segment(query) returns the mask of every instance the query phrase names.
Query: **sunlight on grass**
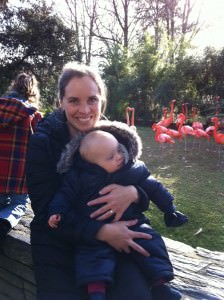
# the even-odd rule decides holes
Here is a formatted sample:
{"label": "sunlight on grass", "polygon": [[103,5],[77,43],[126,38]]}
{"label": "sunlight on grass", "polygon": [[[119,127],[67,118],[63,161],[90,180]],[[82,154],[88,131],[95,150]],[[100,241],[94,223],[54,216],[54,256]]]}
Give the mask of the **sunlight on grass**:
{"label": "sunlight on grass", "polygon": [[163,219],[163,215],[153,203],[150,206],[150,211],[145,213],[149,216],[153,227],[159,231],[162,235],[188,244],[194,247],[203,247],[211,250],[224,251],[224,187],[224,155],[222,152],[220,161],[219,158],[218,148],[214,141],[200,140],[196,140],[192,137],[187,139],[187,151],[184,151],[184,141],[176,141],[174,145],[165,145],[162,147],[154,141],[154,132],[149,128],[138,127],[138,132],[142,138],[143,142],[143,154],[141,158],[147,165],[152,175],[162,182],[166,187],[174,196],[177,209],[189,216],[189,223],[182,227],[172,229],[166,228]]}

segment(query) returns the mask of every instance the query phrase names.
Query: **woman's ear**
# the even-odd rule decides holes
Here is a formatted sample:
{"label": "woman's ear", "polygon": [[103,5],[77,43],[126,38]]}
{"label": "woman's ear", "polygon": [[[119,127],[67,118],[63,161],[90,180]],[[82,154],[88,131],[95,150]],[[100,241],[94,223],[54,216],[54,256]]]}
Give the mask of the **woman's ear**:
{"label": "woman's ear", "polygon": [[58,99],[58,105],[64,112],[63,101],[62,100]]}

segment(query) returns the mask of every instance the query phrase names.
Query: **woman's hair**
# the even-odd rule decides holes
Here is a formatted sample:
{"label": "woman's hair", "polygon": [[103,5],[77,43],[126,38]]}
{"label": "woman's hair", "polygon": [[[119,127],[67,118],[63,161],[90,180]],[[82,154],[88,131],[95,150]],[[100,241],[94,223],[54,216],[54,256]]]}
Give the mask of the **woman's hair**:
{"label": "woman's hair", "polygon": [[81,64],[74,62],[69,62],[64,66],[60,77],[59,76],[58,89],[58,97],[61,102],[63,98],[65,93],[65,89],[68,84],[72,78],[76,77],[81,78],[85,76],[89,76],[96,84],[99,90],[100,94],[102,98],[102,113],[104,113],[106,108],[107,100],[107,90],[105,85],[99,73],[89,66],[82,64]]}
{"label": "woman's hair", "polygon": [[38,86],[38,82],[33,74],[29,74],[22,72],[17,75],[15,79],[11,84],[8,90],[8,92],[15,92],[17,93],[19,97],[21,97],[26,100],[30,103],[34,104],[38,107],[39,103],[40,94]]}

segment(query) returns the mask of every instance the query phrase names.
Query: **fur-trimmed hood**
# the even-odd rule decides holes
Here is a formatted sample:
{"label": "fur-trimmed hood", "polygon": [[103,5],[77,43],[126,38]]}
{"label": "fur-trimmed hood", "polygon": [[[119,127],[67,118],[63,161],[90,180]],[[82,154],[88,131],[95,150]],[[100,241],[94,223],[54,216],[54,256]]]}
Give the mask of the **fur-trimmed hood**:
{"label": "fur-trimmed hood", "polygon": [[141,157],[142,151],[142,144],[141,140],[139,136],[135,130],[124,123],[116,121],[102,120],[98,122],[96,127],[85,133],[77,133],[72,139],[66,146],[57,165],[57,169],[58,173],[63,173],[67,172],[72,165],[75,153],[77,152],[80,144],[81,139],[88,133],[95,130],[99,130],[106,131],[114,135],[120,144],[124,145],[128,152],[129,160],[135,161]]}

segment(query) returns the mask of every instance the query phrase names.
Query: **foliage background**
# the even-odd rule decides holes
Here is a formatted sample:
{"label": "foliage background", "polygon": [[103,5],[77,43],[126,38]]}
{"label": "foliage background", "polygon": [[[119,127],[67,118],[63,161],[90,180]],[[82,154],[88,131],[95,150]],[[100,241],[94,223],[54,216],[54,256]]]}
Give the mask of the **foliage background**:
{"label": "foliage background", "polygon": [[[200,246],[214,250],[224,250],[223,229],[223,162],[218,161],[214,143],[211,150],[205,141],[200,147],[191,140],[191,147],[185,154],[182,143],[176,143],[172,150],[168,147],[162,151],[154,141],[153,133],[149,127],[152,123],[161,119],[164,107],[169,107],[171,99],[176,99],[176,112],[180,112],[183,104],[188,102],[189,116],[188,123],[192,122],[191,110],[193,106],[198,108],[197,119],[209,126],[211,116],[218,115],[221,120],[224,116],[224,48],[218,51],[208,47],[201,56],[188,55],[193,39],[202,26],[197,19],[189,21],[193,8],[190,0],[122,0],[66,0],[67,9],[62,11],[57,10],[54,4],[43,0],[20,0],[20,6],[11,6],[8,0],[5,6],[0,6],[0,94],[4,94],[10,83],[20,71],[33,72],[40,83],[42,110],[45,114],[52,110],[57,99],[57,81],[63,65],[69,61],[77,61],[97,66],[105,81],[109,91],[107,115],[111,120],[125,121],[125,109],[128,105],[135,108],[135,125],[146,126],[138,128],[144,143],[143,157],[152,173],[166,185],[174,195],[177,208],[189,215],[190,221],[188,225],[180,229],[166,229],[162,224],[162,216],[153,206],[150,215],[153,225],[162,234],[196,246]],[[203,229],[199,234],[195,234],[200,228]],[[217,95],[221,99],[217,103]]]}
{"label": "foliage background", "polygon": [[[196,105],[202,113],[215,104],[215,99],[217,95],[224,99],[224,73],[222,72],[224,63],[224,49],[219,51],[211,48],[206,49],[203,55],[199,57],[187,55],[193,39],[201,27],[198,19],[190,20],[193,8],[190,0],[149,0],[145,1],[123,0],[104,0],[100,2],[95,0],[70,0],[64,1],[64,7],[68,8],[61,11],[52,3],[41,0],[20,0],[20,5],[12,6],[8,0],[6,7],[0,7],[0,21],[2,25],[0,32],[0,94],[4,93],[13,78],[20,70],[33,72],[37,77],[40,83],[43,110],[51,111],[57,96],[57,81],[63,65],[67,62],[73,60],[97,65],[108,86],[109,96],[108,115],[113,119],[124,120],[124,108],[129,104],[136,109],[136,123],[146,125],[161,118],[162,107],[169,105],[171,99],[176,99],[179,109],[184,102],[189,103],[189,108]],[[224,110],[220,107],[220,114]]]}

